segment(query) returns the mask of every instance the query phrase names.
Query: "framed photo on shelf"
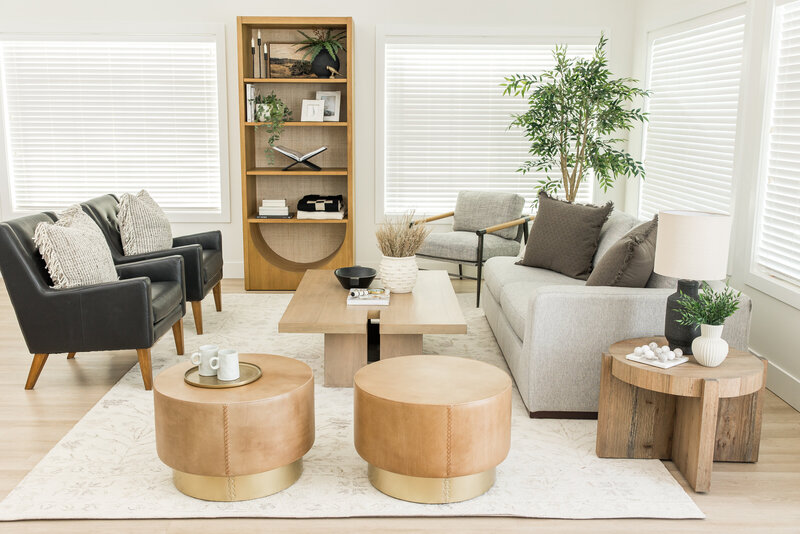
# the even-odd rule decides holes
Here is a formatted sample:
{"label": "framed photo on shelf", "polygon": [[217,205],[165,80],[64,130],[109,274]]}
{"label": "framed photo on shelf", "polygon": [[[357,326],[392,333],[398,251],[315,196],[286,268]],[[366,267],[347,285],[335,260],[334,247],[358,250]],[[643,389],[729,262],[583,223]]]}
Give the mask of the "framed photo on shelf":
{"label": "framed photo on shelf", "polygon": [[298,43],[270,43],[268,55],[268,74],[270,78],[309,78],[314,76],[311,70],[311,62],[304,58],[304,52],[299,50],[302,45]]}
{"label": "framed photo on shelf", "polygon": [[302,103],[301,122],[323,122],[325,110],[325,100],[307,100],[303,99]]}
{"label": "framed photo on shelf", "polygon": [[316,99],[324,101],[324,121],[337,122],[339,121],[341,96],[341,91],[316,91]]}

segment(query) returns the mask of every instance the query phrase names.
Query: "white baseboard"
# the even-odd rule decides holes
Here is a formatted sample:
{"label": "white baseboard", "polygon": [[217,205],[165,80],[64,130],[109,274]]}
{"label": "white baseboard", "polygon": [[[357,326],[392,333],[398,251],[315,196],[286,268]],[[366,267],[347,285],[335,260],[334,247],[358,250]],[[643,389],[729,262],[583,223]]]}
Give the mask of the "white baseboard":
{"label": "white baseboard", "polygon": [[800,411],[800,379],[792,375],[788,372],[772,362],[767,358],[750,349],[754,354],[768,360],[767,381],[767,388],[795,409]]}

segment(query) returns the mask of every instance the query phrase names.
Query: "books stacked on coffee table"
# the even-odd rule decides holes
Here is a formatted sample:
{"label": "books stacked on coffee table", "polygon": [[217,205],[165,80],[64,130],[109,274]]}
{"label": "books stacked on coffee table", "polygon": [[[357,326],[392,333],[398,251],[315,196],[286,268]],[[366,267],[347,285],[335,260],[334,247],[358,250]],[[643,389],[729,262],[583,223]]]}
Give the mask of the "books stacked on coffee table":
{"label": "books stacked on coffee table", "polygon": [[261,205],[258,209],[258,214],[255,218],[264,219],[290,219],[289,209],[285,199],[263,199]]}
{"label": "books stacked on coffee table", "polygon": [[388,289],[380,288],[376,288],[362,289],[354,288],[350,290],[347,299],[347,305],[359,305],[370,306],[381,305],[385,306],[390,304],[390,292]]}

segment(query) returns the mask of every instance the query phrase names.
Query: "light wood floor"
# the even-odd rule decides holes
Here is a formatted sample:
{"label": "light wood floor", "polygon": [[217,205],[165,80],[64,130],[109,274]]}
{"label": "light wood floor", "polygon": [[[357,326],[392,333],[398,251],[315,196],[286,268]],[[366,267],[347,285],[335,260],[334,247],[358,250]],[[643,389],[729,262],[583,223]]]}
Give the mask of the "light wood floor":
{"label": "light wood floor", "polygon": [[[147,533],[252,532],[459,532],[463,533],[548,532],[661,532],[786,533],[800,533],[800,414],[770,392],[765,405],[760,463],[754,464],[714,464],[711,493],[692,496],[708,517],[704,521],[627,520],[577,521],[504,518],[388,518],[317,520],[253,520],[52,521],[0,523],[1,532]],[[0,498],[5,496],[136,361],[134,351],[116,353],[113,357],[101,354],[79,354],[74,361],[66,361],[66,355],[51,355],[34,391],[23,391],[30,360],[4,287],[0,291],[0,424],[4,430],[0,435]],[[243,292],[242,280],[226,280],[223,285],[224,293]],[[474,282],[455,281],[456,291],[474,291]],[[685,481],[668,461],[667,466],[686,488]],[[185,328],[194,328],[189,318]]]}

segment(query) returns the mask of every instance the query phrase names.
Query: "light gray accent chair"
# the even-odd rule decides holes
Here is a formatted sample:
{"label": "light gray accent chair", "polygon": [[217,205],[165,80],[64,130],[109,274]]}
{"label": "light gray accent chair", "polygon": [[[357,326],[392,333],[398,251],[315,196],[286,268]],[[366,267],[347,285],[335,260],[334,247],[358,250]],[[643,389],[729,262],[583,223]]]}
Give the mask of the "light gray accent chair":
{"label": "light gray accent chair", "polygon": [[[434,260],[457,263],[459,268],[459,278],[477,279],[476,307],[480,305],[483,262],[493,257],[508,256],[514,257],[520,252],[520,245],[523,235],[527,240],[528,224],[532,217],[522,217],[524,197],[511,193],[484,191],[461,191],[458,195],[454,211],[426,218],[411,224],[417,224],[453,217],[453,230],[449,232],[432,232],[426,239],[417,256]],[[473,265],[477,267],[477,274],[475,278],[463,275],[463,264]]]}
{"label": "light gray accent chair", "polygon": [[[675,291],[677,281],[654,273],[644,288],[585,286],[585,281],[573,279],[553,271],[514,264],[519,258],[495,257],[488,260],[484,269],[486,289],[482,307],[514,378],[531,417],[596,418],[599,392],[601,355],[613,343],[630,338],[663,335],[667,297]],[[723,337],[734,348],[746,351],[752,305],[750,299],[743,295],[739,310],[726,321]],[[595,264],[616,241],[641,222],[629,215],[614,211],[601,231],[599,246],[594,259]],[[722,286],[722,282],[709,282],[715,288]]]}

